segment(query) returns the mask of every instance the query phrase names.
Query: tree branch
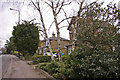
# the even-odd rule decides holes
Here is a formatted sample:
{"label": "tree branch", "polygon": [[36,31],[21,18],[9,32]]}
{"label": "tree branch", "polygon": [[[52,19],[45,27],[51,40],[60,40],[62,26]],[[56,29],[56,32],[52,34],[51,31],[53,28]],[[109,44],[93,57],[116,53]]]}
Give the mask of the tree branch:
{"label": "tree branch", "polygon": [[64,21],[73,17],[69,17],[67,18],[66,18],[62,20],[58,23],[58,25],[62,23]]}
{"label": "tree branch", "polygon": [[35,3],[31,0],[32,3],[37,10],[39,10]]}
{"label": "tree branch", "polygon": [[[67,18],[67,15],[64,9],[62,7],[62,9],[64,13],[66,18]],[[67,20],[68,24],[69,24],[68,18]]]}
{"label": "tree branch", "polygon": [[66,0],[63,0],[59,9],[57,13],[55,14],[58,15],[62,8],[64,4],[64,1]]}
{"label": "tree branch", "polygon": [[45,35],[44,35],[40,33],[40,34],[46,41]]}
{"label": "tree branch", "polygon": [[76,16],[80,17],[80,13],[82,12],[82,7],[85,0],[83,0],[80,5],[78,13],[78,15]]}
{"label": "tree branch", "polygon": [[64,6],[69,5],[73,2],[72,1],[70,2],[63,5]]}
{"label": "tree branch", "polygon": [[60,27],[60,29],[66,27],[68,27],[68,25]]}
{"label": "tree branch", "polygon": [[49,33],[50,29],[55,21],[53,21],[50,26],[48,30]]}
{"label": "tree branch", "polygon": [[48,2],[44,1],[48,6],[52,8],[52,7]]}

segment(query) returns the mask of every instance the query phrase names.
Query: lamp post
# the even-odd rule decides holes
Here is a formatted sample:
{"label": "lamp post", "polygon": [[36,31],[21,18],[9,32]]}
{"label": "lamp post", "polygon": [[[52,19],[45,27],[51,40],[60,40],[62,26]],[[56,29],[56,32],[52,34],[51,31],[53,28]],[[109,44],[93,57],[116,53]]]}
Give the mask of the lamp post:
{"label": "lamp post", "polygon": [[11,8],[9,9],[12,10],[19,12],[18,13],[18,24],[20,24],[20,10],[18,9],[19,10]]}

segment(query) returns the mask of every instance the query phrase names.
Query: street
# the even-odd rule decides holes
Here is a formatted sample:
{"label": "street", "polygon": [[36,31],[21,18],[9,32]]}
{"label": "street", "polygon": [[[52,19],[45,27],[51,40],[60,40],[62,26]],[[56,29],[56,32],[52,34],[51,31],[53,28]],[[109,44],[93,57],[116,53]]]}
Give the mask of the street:
{"label": "street", "polygon": [[34,68],[26,63],[26,62],[21,60],[17,57],[13,55],[2,55],[2,78],[48,78],[45,74],[39,71],[34,70]]}
{"label": "street", "polygon": [[8,55],[2,55],[0,58],[2,58],[2,78],[4,76],[7,71],[8,68],[11,60],[11,57]]}

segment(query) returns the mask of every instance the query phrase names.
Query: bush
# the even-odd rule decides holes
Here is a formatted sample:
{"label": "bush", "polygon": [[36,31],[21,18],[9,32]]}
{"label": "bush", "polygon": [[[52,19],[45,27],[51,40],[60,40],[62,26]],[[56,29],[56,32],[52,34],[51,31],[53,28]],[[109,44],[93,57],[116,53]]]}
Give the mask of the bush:
{"label": "bush", "polygon": [[43,55],[35,55],[33,56],[32,57],[33,63],[36,64],[44,62],[50,62],[51,60],[51,56]]}
{"label": "bush", "polygon": [[72,75],[72,69],[70,64],[68,63],[72,63],[68,61],[70,61],[69,57],[70,58],[69,56],[64,56],[64,58],[63,62],[57,62],[45,63],[41,64],[41,62],[38,66],[38,69],[43,69],[44,70],[54,77],[54,78],[59,79],[63,79],[72,78],[73,73]]}
{"label": "bush", "polygon": [[38,69],[43,69],[41,70],[47,71],[47,70],[46,66],[51,63],[39,63],[38,65]]}
{"label": "bush", "polygon": [[118,53],[116,52],[110,51],[103,54],[101,53],[98,54],[96,53],[89,54],[85,53],[81,53],[77,52],[80,53],[75,55],[77,56],[75,56],[72,64],[71,65],[73,69],[73,74],[74,78],[118,78],[120,73],[118,71]]}
{"label": "bush", "polygon": [[62,56],[62,60],[63,62],[67,60],[68,58],[68,56],[64,56],[66,55]]}
{"label": "bush", "polygon": [[72,78],[72,79],[89,78],[119,78],[120,72],[118,70],[118,52],[109,51],[103,54],[104,53],[98,53],[93,51],[93,53],[89,52],[91,53],[80,52],[80,48],[76,49],[78,50],[73,51],[71,55],[66,56],[62,56],[63,62],[52,62],[48,64],[49,63],[45,64],[42,64],[38,66],[40,70],[41,69],[42,69],[46,71],[55,78],[58,79],[67,79]]}

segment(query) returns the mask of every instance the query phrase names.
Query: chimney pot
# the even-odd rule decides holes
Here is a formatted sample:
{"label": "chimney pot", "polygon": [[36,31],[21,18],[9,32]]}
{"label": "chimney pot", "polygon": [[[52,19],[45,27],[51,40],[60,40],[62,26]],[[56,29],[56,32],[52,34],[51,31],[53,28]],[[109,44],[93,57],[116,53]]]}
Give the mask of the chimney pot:
{"label": "chimney pot", "polygon": [[52,38],[55,39],[55,35],[53,31],[52,36]]}

